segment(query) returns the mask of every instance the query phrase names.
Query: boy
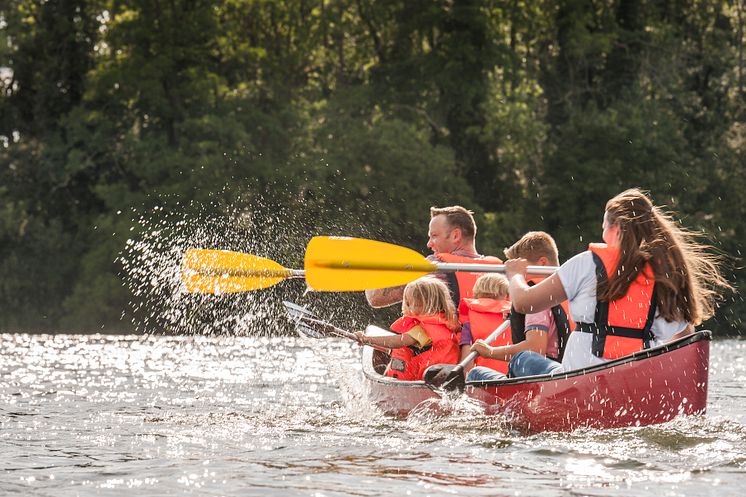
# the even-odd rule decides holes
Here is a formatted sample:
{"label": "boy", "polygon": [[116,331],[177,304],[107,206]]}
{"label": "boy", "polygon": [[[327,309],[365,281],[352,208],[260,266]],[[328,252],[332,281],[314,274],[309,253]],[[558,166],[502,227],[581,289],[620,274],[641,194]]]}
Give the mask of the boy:
{"label": "boy", "polygon": [[[493,347],[479,339],[470,349],[477,352],[480,357],[508,361],[520,351],[530,350],[553,359],[560,359],[563,345],[570,327],[566,312],[560,305],[541,312],[523,315],[514,311],[511,312],[511,328],[512,344]],[[555,241],[549,234],[539,231],[527,232],[522,238],[504,252],[509,259],[526,259],[530,265],[541,266],[559,266],[558,252]],[[467,381],[491,380],[505,378],[504,374],[485,367],[475,367],[469,373]],[[519,376],[520,372],[513,371],[513,363],[508,373],[508,377]],[[529,285],[538,283],[542,278],[531,278]]]}

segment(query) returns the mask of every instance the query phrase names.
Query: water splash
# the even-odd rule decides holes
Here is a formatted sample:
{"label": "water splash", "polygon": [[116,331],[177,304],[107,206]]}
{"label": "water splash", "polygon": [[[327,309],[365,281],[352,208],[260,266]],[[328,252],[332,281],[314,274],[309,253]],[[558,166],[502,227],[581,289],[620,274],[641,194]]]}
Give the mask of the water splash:
{"label": "water splash", "polygon": [[316,234],[342,234],[361,236],[366,231],[359,221],[348,219],[311,222],[303,211],[293,207],[281,207],[254,195],[249,199],[240,199],[230,206],[223,201],[204,204],[193,202],[179,209],[166,210],[162,207],[155,207],[146,212],[134,212],[132,234],[117,261],[121,267],[121,275],[132,294],[130,317],[137,332],[156,333],[219,335],[266,335],[291,332],[280,302],[287,300],[315,304],[325,316],[334,315],[343,309],[344,324],[354,327],[370,321],[372,313],[364,303],[362,295],[323,294],[309,292],[302,280],[286,280],[268,289],[223,295],[188,293],[181,279],[181,265],[184,252],[189,248],[221,249],[249,253],[273,260],[288,268],[302,268],[303,253],[310,237]]}

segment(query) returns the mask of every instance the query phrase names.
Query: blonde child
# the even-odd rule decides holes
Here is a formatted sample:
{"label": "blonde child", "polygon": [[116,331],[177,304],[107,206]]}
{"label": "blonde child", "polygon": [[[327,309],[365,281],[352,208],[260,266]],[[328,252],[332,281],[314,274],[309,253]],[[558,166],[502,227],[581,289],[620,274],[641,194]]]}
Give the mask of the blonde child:
{"label": "blonde child", "polygon": [[[476,351],[480,357],[477,361],[477,365],[487,367],[475,367],[469,372],[468,381],[501,379],[505,374],[516,377],[516,372],[508,367],[511,358],[524,351],[530,351],[556,360],[560,358],[564,342],[571,328],[566,311],[560,304],[550,308],[534,313],[521,314],[513,310],[511,314],[511,329],[509,333],[505,333],[500,343],[487,344],[482,340],[475,342],[471,350]],[[525,259],[532,266],[559,266],[559,257],[555,241],[550,235],[542,231],[527,232],[520,240],[504,251],[509,259]],[[533,278],[529,281],[531,285],[538,284],[544,278]]]}
{"label": "blonde child", "polygon": [[362,332],[355,333],[356,338],[362,345],[375,345],[393,349],[391,360],[386,370],[385,375],[402,380],[421,380],[426,369],[433,364],[455,364],[458,360],[458,339],[459,324],[456,311],[446,284],[439,279],[431,277],[425,277],[410,283],[404,289],[402,304],[402,317],[392,324],[390,329],[398,335],[369,337]]}
{"label": "blonde child", "polygon": [[[508,280],[503,275],[495,273],[488,273],[482,275],[477,279],[473,289],[475,299],[462,299],[459,311],[463,324],[460,342],[462,360],[468,354],[473,343],[477,340],[484,340],[507,319],[510,309],[510,303],[508,299]],[[478,357],[475,361],[476,365],[506,373],[508,366],[507,362],[488,358]],[[505,332],[492,343],[493,346],[500,346],[510,344],[510,332]]]}

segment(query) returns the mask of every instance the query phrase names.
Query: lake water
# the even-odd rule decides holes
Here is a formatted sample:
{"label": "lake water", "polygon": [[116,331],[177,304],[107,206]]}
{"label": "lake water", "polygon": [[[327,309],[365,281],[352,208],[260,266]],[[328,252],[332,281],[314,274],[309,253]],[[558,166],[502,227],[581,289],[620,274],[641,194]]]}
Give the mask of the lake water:
{"label": "lake water", "polygon": [[741,496],[746,494],[746,341],[730,339],[712,343],[708,414],[701,417],[681,418],[661,426],[602,431],[579,430],[569,434],[548,433],[528,436],[514,431],[499,418],[478,415],[467,405],[444,418],[421,414],[404,420],[384,416],[365,402],[358,347],[340,340],[316,341],[302,338],[26,335],[0,334],[0,495],[81,496],[97,495],[304,496],[452,495],[507,496]]}

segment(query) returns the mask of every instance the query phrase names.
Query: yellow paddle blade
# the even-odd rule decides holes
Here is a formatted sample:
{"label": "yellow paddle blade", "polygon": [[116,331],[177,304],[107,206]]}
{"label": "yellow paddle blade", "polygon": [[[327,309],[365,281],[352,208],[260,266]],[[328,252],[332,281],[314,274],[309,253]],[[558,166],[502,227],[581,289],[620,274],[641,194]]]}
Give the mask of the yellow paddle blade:
{"label": "yellow paddle blade", "polygon": [[272,286],[289,277],[293,276],[293,271],[285,268],[274,261],[249,254],[221,250],[199,249],[189,249],[185,252],[182,267],[182,279],[188,291],[194,293],[232,293],[265,288]]}
{"label": "yellow paddle blade", "polygon": [[306,250],[304,263],[306,280],[309,287],[318,291],[357,291],[390,287],[403,285],[420,277],[437,270],[437,266],[413,250],[384,242],[356,238],[316,236],[310,241]]}

